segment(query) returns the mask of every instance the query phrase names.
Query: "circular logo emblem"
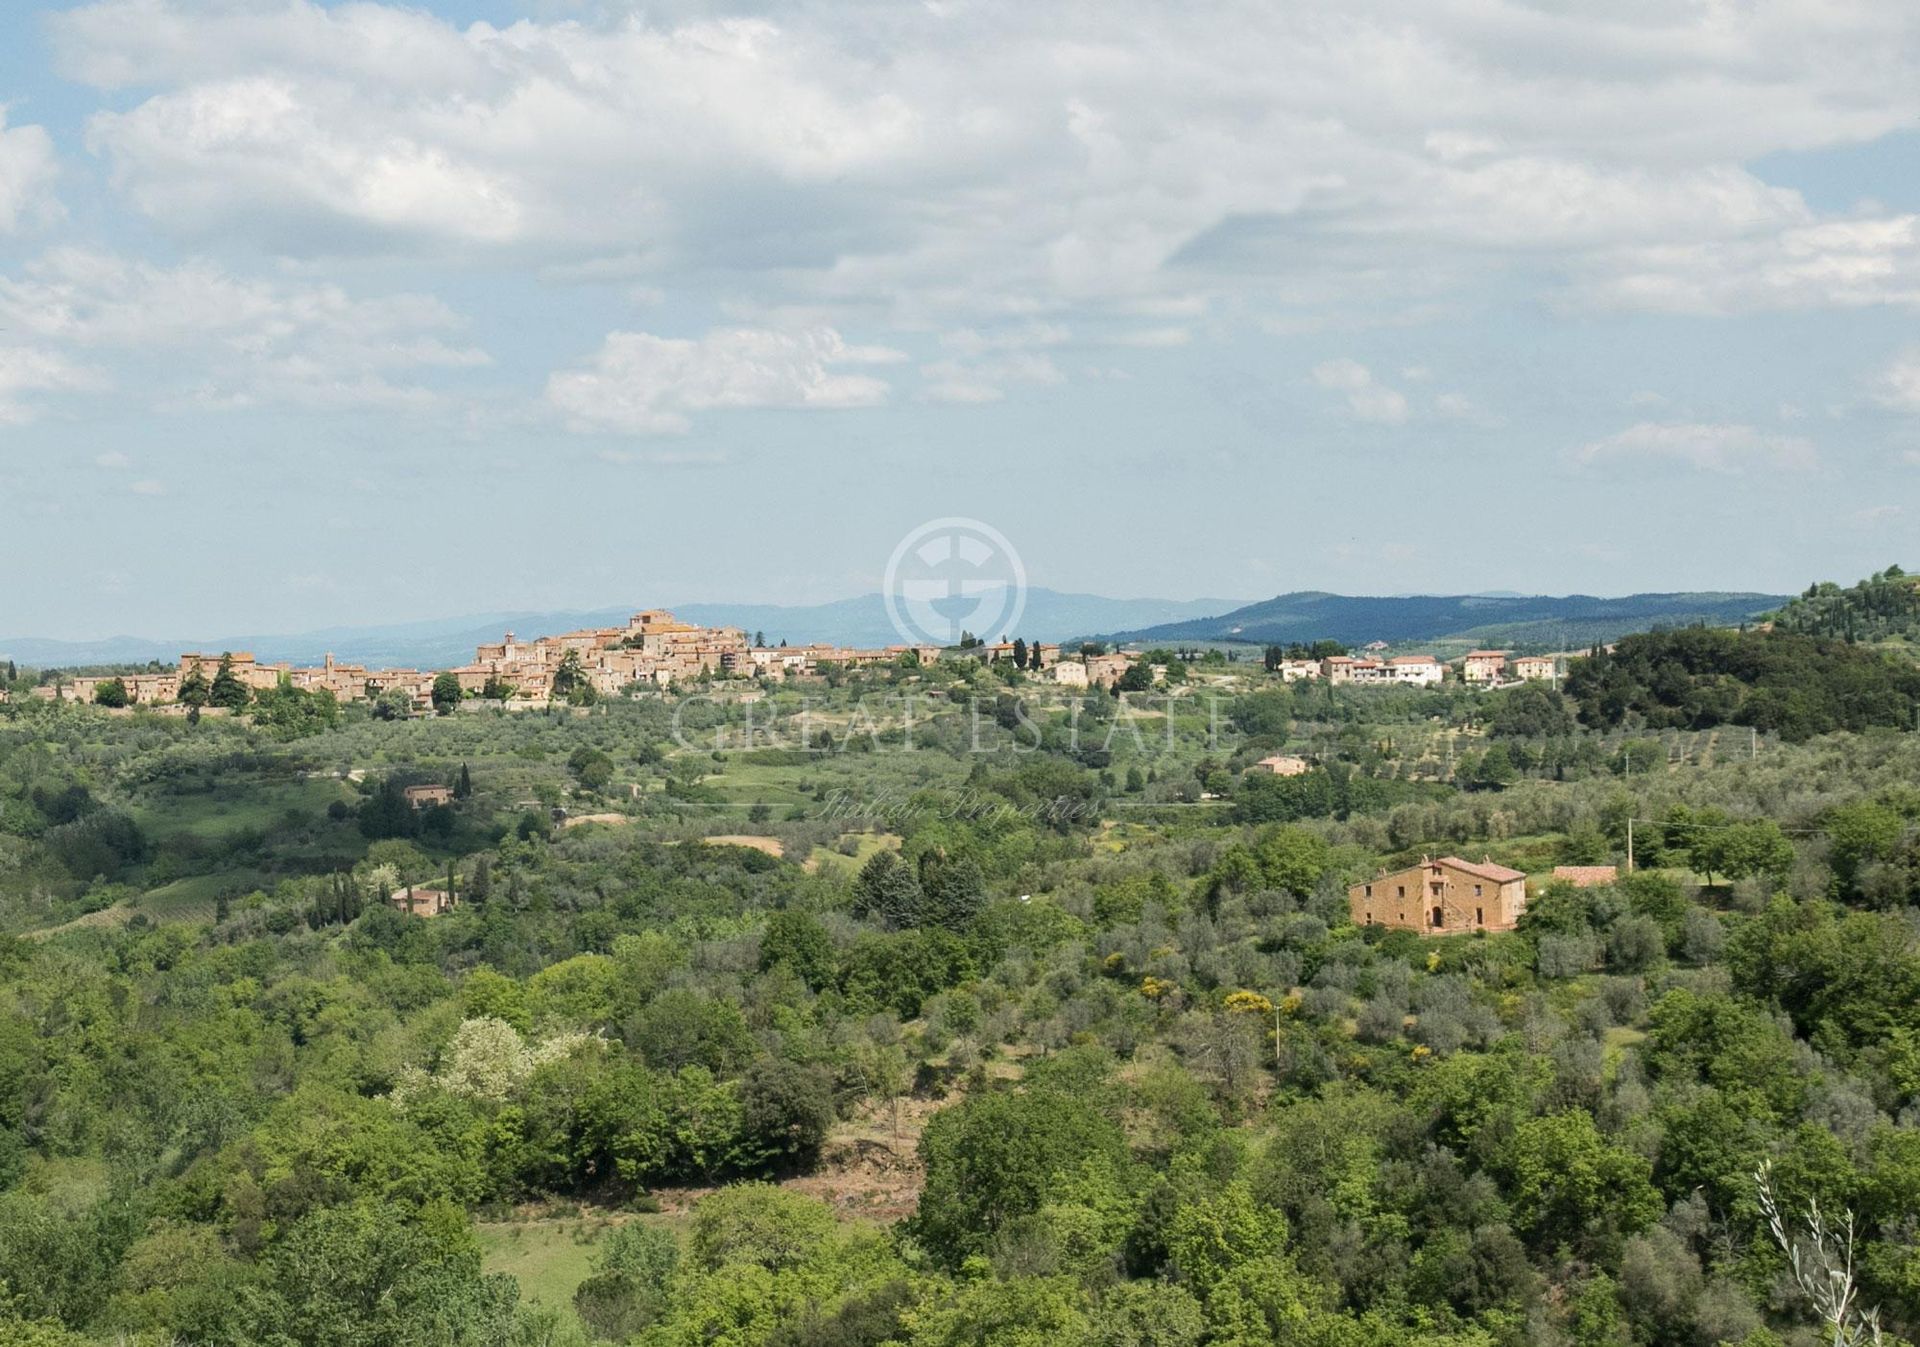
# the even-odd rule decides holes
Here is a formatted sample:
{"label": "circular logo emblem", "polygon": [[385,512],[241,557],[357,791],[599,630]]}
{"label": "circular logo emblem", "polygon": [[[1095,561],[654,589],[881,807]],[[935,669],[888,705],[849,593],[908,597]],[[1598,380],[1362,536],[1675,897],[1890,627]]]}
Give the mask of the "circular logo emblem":
{"label": "circular logo emblem", "polygon": [[949,517],[926,522],[905,536],[895,548],[886,569],[883,591],[888,614],[895,629],[906,644],[954,646],[968,633],[986,643],[1012,638],[1024,608],[1027,588],[1025,570],[1011,542],[995,528],[971,518]]}

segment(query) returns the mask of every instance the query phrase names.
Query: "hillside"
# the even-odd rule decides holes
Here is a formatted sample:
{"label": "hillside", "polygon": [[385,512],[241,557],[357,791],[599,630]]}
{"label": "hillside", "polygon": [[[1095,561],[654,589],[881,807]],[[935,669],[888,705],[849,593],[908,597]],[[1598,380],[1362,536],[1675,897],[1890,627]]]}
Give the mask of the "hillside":
{"label": "hillside", "polygon": [[1759,593],[1646,593],[1614,598],[1489,595],[1358,597],[1309,590],[1286,594],[1215,616],[1109,633],[1108,639],[1141,643],[1230,642],[1260,645],[1331,639],[1355,645],[1377,640],[1397,644],[1455,641],[1517,647],[1577,649],[1650,628],[1693,625],[1734,626],[1777,607],[1784,599]]}
{"label": "hillside", "polygon": [[1705,729],[1728,724],[1744,725],[1794,741],[1840,730],[1862,732],[1875,728],[1903,729],[1913,725],[1920,706],[1920,668],[1868,645],[1780,630],[1746,631],[1687,629],[1627,636],[1611,651],[1572,661],[1564,690],[1579,703],[1582,722],[1597,728],[1614,728],[1631,722],[1652,729]]}
{"label": "hillside", "polygon": [[1845,589],[1831,582],[1818,583],[1786,604],[1775,617],[1776,627],[1782,631],[1861,642],[1912,646],[1920,643],[1920,578],[1893,566]]}
{"label": "hillside", "polygon": [[[1808,1344],[1804,1313],[1784,1299],[1754,1169],[1774,1157],[1782,1209],[1856,1210],[1858,1295],[1904,1343],[1920,1322],[1914,1231],[1920,958],[1909,915],[1920,892],[1920,735],[1796,722],[1723,737],[1718,716],[1806,706],[1864,728],[1902,723],[1920,672],[1865,647],[1792,634],[1686,630],[1634,638],[1575,669],[1622,673],[1620,723],[1573,720],[1555,689],[1422,689],[1333,699],[1240,659],[1168,672],[1187,695],[1124,702],[969,659],[861,669],[780,692],[705,684],[570,715],[474,710],[385,720],[359,702],[302,718],[150,716],[17,697],[0,704],[0,1335],[4,1347],[255,1344],[277,1347],[1109,1347],[1573,1347]],[[1433,907],[1396,902],[1420,858],[1450,859]],[[1315,764],[1289,777],[1258,766],[1279,748]],[[451,799],[412,808],[416,785],[448,786]]]}

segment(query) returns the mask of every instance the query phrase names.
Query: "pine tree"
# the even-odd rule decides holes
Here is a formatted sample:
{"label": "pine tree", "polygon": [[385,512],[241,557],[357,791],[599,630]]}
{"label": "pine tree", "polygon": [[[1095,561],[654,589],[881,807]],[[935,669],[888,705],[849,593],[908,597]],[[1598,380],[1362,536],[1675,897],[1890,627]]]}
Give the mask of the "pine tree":
{"label": "pine tree", "polygon": [[206,704],[210,693],[209,683],[198,663],[195,663],[181,679],[176,699],[181,704],[195,710]]}
{"label": "pine tree", "polygon": [[208,704],[229,709],[238,709],[246,706],[252,695],[234,672],[231,652],[223,654],[208,695]]}
{"label": "pine tree", "polygon": [[921,892],[920,919],[953,930],[965,929],[978,914],[985,902],[985,879],[980,867],[971,857],[964,854],[953,857],[938,849],[925,852],[920,858],[918,879]]}
{"label": "pine tree", "polygon": [[856,916],[879,920],[893,927],[911,927],[919,924],[925,900],[921,885],[910,868],[902,863],[895,851],[885,850],[877,853],[864,865],[856,878],[854,889],[854,912]]}
{"label": "pine tree", "polygon": [[464,800],[470,797],[472,793],[472,783],[469,769],[467,764],[463,762],[455,784],[453,793],[455,798]]}

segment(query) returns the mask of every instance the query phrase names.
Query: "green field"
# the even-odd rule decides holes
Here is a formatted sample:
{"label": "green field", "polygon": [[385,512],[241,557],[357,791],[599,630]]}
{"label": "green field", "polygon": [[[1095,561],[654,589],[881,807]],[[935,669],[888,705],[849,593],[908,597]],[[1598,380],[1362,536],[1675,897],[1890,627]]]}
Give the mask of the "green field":
{"label": "green field", "polygon": [[570,1311],[575,1291],[593,1270],[593,1261],[601,1241],[608,1232],[633,1219],[679,1227],[683,1218],[661,1215],[638,1216],[602,1210],[584,1210],[578,1214],[494,1222],[476,1222],[475,1232],[482,1249],[483,1271],[514,1276],[524,1301]]}
{"label": "green field", "polygon": [[856,851],[850,856],[825,846],[816,846],[807,859],[807,865],[817,870],[837,871],[851,875],[881,850],[900,848],[901,839],[897,834],[887,833],[854,834]]}
{"label": "green field", "polygon": [[476,1232],[483,1249],[483,1265],[486,1272],[511,1274],[519,1284],[523,1298],[552,1306],[570,1306],[574,1291],[591,1271],[591,1260],[599,1238],[613,1224],[603,1217],[584,1217],[477,1224]]}
{"label": "green field", "polygon": [[186,832],[208,841],[217,841],[247,830],[263,831],[280,825],[293,814],[310,817],[323,814],[329,805],[337,801],[354,804],[359,798],[344,781],[325,777],[276,780],[253,779],[218,786],[207,792],[184,794],[151,794],[132,802],[128,810],[144,830],[154,837]]}

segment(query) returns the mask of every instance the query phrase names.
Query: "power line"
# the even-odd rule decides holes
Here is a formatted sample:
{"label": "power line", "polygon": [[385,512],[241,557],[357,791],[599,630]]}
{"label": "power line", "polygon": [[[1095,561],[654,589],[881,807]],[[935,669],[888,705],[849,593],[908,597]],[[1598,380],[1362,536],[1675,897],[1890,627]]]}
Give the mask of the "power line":
{"label": "power line", "polygon": [[[1762,817],[1734,820],[1724,823],[1708,823],[1688,821],[1645,818],[1634,816],[1628,822],[1664,828],[1724,829],[1747,826],[1753,823],[1772,821]],[[1773,826],[1782,832],[1798,835],[1828,835],[1829,830],[1821,828],[1791,827],[1777,824]]]}

